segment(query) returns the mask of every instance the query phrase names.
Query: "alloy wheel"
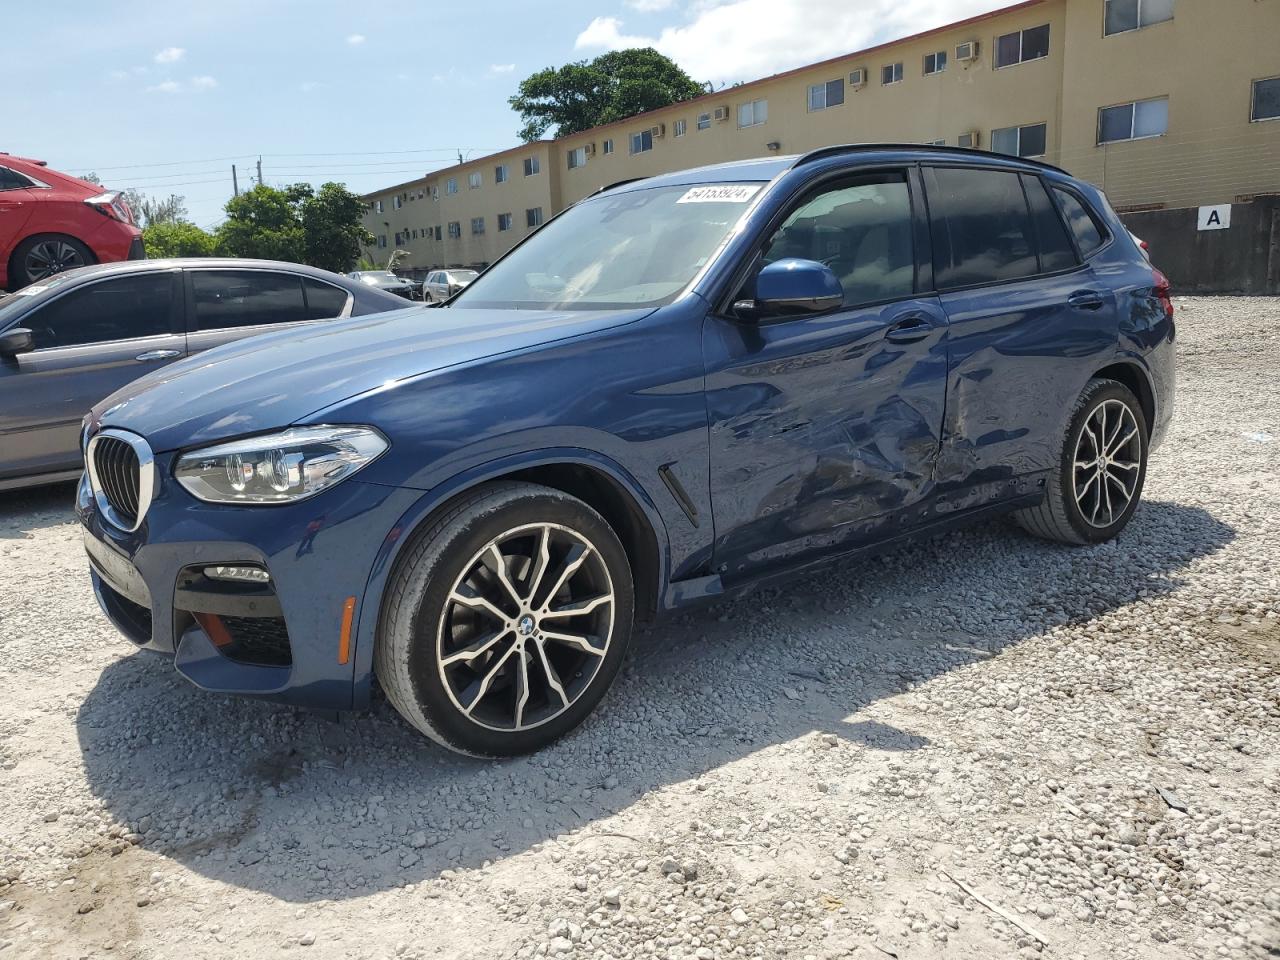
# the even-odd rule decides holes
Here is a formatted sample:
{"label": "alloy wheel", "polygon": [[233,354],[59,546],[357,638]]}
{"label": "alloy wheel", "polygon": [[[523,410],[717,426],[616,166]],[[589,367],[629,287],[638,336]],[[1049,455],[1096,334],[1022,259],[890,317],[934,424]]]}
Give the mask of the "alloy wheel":
{"label": "alloy wheel", "polygon": [[1142,437],[1136,416],[1128,404],[1121,400],[1108,399],[1097,406],[1086,421],[1078,437],[1074,458],[1074,491],[1076,502],[1085,521],[1095,528],[1111,527],[1126,511],[1136,495],[1141,474],[1142,454]]}
{"label": "alloy wheel", "polygon": [[471,721],[490,729],[512,732],[543,725],[568,710],[588,688],[604,660],[614,631],[614,590],[604,558],[585,536],[561,524],[537,523],[513,528],[490,541],[469,560],[449,593],[440,622],[437,644],[437,665],[445,689],[455,708]]}
{"label": "alloy wheel", "polygon": [[28,282],[34,283],[66,270],[84,265],[84,259],[75,247],[63,240],[51,239],[35,244],[25,258],[25,266]]}

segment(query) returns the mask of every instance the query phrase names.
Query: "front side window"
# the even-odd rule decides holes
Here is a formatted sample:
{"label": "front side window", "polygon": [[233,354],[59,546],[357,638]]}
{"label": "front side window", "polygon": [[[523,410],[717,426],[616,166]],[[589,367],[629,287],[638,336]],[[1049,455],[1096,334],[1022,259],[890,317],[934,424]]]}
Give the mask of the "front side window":
{"label": "front side window", "polygon": [[1161,136],[1167,134],[1169,117],[1169,99],[1164,97],[1099,109],[1097,144],[1102,144]]}
{"label": "front side window", "polygon": [[1082,256],[1087,258],[1104,244],[1106,237],[1096,218],[1082,200],[1073,193],[1059,187],[1054,187],[1053,193],[1071,230],[1075,237]]}
{"label": "front side window", "polygon": [[843,77],[823,83],[811,85],[808,90],[808,107],[810,111],[816,111],[843,104],[845,99],[845,89]]}
{"label": "front side window", "polygon": [[929,54],[924,57],[924,67],[923,71],[926,76],[933,75],[945,71],[947,63],[947,55],[946,51],[937,51],[939,52]]}
{"label": "front side window", "polygon": [[764,124],[767,120],[767,100],[759,99],[747,103],[741,104],[738,109],[738,127],[743,128]]}
{"label": "front side window", "polygon": [[765,264],[791,258],[819,261],[829,266],[842,283],[846,308],[907,297],[914,293],[915,261],[910,195],[905,174],[870,175],[827,188],[800,203],[765,246],[762,259]]}
{"label": "front side window", "polygon": [[652,130],[646,130],[639,133],[632,134],[630,138],[630,153],[635,154],[649,151],[653,149]]}
{"label": "front side window", "polygon": [[28,314],[21,323],[32,330],[35,350],[117,341],[172,333],[171,320],[174,280],[171,273],[121,277],[90,284],[67,293]]}
{"label": "front side window", "polygon": [[1017,172],[938,167],[926,169],[930,219],[932,227],[935,284],[942,289],[988,284],[1033,276],[1039,270],[1033,223]]}
{"label": "front side window", "polygon": [[1280,76],[1269,79],[1254,81],[1252,85],[1252,98],[1251,121],[1256,122],[1260,121],[1280,119]]}
{"label": "front side window", "polygon": [[711,259],[746,212],[762,184],[744,184],[663,186],[603,194],[572,206],[485,273],[455,301],[457,306],[533,309],[615,309],[660,305],[673,300]]}
{"label": "front side window", "polygon": [[1042,123],[993,130],[991,148],[993,152],[1024,158],[1041,157],[1047,152],[1047,124]]}
{"label": "front side window", "polygon": [[329,283],[305,276],[302,281],[306,306],[306,319],[313,320],[334,318],[340,316],[346,308],[349,295],[346,291]]}
{"label": "front side window", "polygon": [[899,62],[897,63],[885,65],[882,70],[882,85],[889,85],[903,81],[903,63]]}
{"label": "front side window", "polygon": [[1046,24],[1040,26],[1004,35],[997,39],[995,57],[995,65],[997,69],[1047,57],[1050,49],[1050,26]]}
{"label": "front side window", "polygon": [[1133,30],[1174,19],[1174,0],[1106,0],[1104,19],[1104,37]]}
{"label": "front side window", "polygon": [[308,318],[300,277],[295,275],[258,271],[193,270],[190,274],[195,305],[195,325],[200,331],[303,321]]}

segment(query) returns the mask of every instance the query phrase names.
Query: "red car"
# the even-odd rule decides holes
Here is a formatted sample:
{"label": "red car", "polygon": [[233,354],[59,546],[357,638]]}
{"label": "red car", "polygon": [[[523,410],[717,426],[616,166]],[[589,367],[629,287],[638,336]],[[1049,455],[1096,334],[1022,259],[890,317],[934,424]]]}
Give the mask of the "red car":
{"label": "red car", "polygon": [[140,229],[135,225],[133,215],[121,192],[104,190],[102,186],[51,170],[44,162],[0,153],[0,289],[16,290],[59,272],[87,264],[145,258]]}

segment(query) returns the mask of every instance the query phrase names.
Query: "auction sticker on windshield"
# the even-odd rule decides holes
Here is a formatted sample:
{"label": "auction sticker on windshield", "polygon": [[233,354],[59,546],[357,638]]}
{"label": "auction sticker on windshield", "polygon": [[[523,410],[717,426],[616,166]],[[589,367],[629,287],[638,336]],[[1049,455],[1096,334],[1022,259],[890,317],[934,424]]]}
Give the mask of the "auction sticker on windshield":
{"label": "auction sticker on windshield", "polygon": [[736,203],[746,203],[760,190],[760,185],[722,184],[705,186],[693,187],[676,201],[680,203],[723,202]]}

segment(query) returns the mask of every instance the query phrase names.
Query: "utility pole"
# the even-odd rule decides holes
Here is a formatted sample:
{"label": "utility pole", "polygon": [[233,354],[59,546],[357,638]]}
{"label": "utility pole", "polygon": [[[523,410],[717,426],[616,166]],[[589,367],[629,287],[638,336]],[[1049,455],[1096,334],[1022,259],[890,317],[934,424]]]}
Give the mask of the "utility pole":
{"label": "utility pole", "polygon": [[458,154],[458,164],[461,165],[465,162],[463,156],[462,150],[459,150],[457,156]]}
{"label": "utility pole", "polygon": [[238,197],[239,195],[237,171],[236,165],[232,164],[231,170],[233,179],[233,188],[234,196]]}
{"label": "utility pole", "polygon": [[259,155],[257,162],[257,182],[258,186],[263,184],[262,170],[262,159]]}

